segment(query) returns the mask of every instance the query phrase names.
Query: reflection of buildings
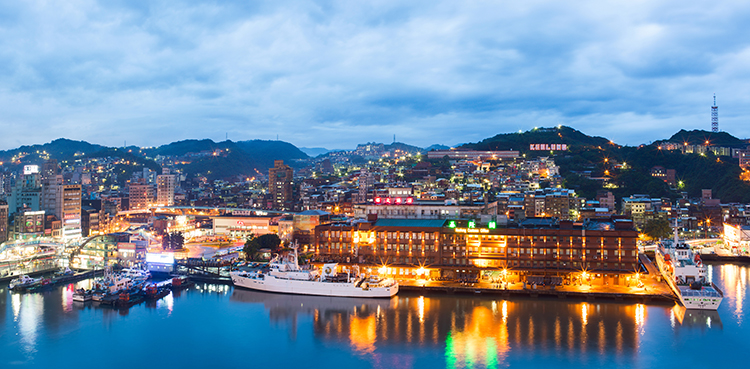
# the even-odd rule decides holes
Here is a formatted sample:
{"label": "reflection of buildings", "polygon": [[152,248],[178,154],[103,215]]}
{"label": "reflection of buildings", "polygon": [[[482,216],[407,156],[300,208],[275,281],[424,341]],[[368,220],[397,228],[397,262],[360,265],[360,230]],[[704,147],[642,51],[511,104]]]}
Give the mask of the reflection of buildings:
{"label": "reflection of buildings", "polygon": [[645,305],[570,303],[555,301],[506,301],[481,298],[449,297],[432,298],[404,295],[388,300],[370,300],[280,295],[235,289],[231,297],[233,301],[263,303],[273,319],[296,321],[298,315],[312,315],[315,336],[325,340],[346,343],[355,351],[376,360],[384,352],[393,353],[394,348],[444,347],[448,367],[478,366],[487,367],[502,364],[512,350],[526,353],[543,352],[558,350],[577,353],[614,351],[626,357],[638,354],[639,338],[647,317]]}

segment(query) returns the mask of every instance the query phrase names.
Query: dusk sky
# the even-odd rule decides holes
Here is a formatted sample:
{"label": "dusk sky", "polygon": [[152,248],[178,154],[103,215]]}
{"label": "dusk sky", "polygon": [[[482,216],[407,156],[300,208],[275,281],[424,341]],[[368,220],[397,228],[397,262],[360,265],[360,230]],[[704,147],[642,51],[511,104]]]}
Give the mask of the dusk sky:
{"label": "dusk sky", "polygon": [[474,142],[497,134],[562,124],[630,146],[668,137],[682,128],[710,130],[710,105],[716,92],[721,129],[741,138],[750,138],[750,2],[746,1],[383,1],[370,2],[348,1],[291,2],[287,1],[65,1],[5,1],[0,4],[0,150],[62,137],[113,146],[129,145],[152,146],[189,138],[221,140],[280,139],[303,147],[352,148],[358,143],[399,141],[421,146]]}

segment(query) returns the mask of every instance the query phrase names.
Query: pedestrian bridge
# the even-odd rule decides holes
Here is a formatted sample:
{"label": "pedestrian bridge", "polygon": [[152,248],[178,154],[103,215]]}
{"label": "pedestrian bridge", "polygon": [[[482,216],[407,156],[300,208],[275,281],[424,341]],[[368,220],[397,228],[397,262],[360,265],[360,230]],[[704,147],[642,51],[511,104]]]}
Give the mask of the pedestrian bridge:
{"label": "pedestrian bridge", "polygon": [[5,242],[0,245],[0,259],[2,259],[4,254],[8,251],[15,249],[20,249],[28,247],[48,247],[56,250],[65,246],[66,245],[58,240],[50,239],[19,240],[13,241],[9,241]]}

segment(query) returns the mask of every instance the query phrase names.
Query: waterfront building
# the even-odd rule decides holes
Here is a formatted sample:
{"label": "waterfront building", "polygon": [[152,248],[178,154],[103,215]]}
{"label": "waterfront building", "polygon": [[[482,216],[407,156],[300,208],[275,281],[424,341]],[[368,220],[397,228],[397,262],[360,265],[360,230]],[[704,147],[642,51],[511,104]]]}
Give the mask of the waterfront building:
{"label": "waterfront building", "polygon": [[740,252],[744,254],[750,249],[750,226],[742,224],[733,224],[726,222],[723,225],[724,231],[723,233],[724,241],[735,253]]}
{"label": "waterfront building", "polygon": [[376,197],[373,203],[353,205],[354,217],[363,219],[369,216],[375,215],[379,218],[406,219],[435,219],[466,218],[480,213],[485,209],[485,205],[479,204],[475,205],[471,205],[464,203],[460,203],[454,200],[435,201],[423,200],[414,200],[411,198],[400,198]]}
{"label": "waterfront building", "polygon": [[283,160],[274,160],[274,167],[269,169],[269,193],[271,194],[272,208],[278,210],[291,210],[294,205],[293,192],[294,194],[293,170],[292,168],[284,164]]}
{"label": "waterfront building", "polygon": [[11,238],[15,240],[23,240],[41,237],[44,235],[45,227],[45,211],[41,210],[24,209],[26,210],[21,210],[15,213],[13,217],[12,232]]}
{"label": "waterfront building", "polygon": [[320,259],[375,265],[388,264],[397,277],[417,277],[426,274],[431,278],[466,278],[503,270],[518,279],[556,276],[560,278],[585,272],[598,277],[598,283],[620,284],[622,278],[638,270],[636,241],[638,234],[630,220],[613,218],[590,220],[580,223],[544,218],[527,219],[516,226],[500,227],[494,221],[480,226],[475,220],[460,220],[376,219],[367,222],[337,223],[322,225],[315,228],[316,239],[315,250]]}

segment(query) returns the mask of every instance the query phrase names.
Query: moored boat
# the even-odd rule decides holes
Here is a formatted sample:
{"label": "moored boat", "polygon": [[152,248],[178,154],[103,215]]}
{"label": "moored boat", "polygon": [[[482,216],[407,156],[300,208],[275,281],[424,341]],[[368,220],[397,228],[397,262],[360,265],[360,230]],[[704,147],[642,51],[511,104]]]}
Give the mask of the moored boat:
{"label": "moored boat", "polygon": [[263,291],[280,293],[310,295],[346,297],[356,297],[389,298],[398,293],[399,286],[393,279],[382,279],[376,276],[359,275],[351,270],[346,270],[340,273],[338,271],[338,264],[332,263],[323,265],[322,269],[304,269],[299,266],[296,246],[291,253],[276,256],[264,269],[234,271],[229,273],[235,286]]}
{"label": "moored boat", "polygon": [[699,253],[694,253],[686,243],[680,241],[675,227],[673,240],[665,240],[660,243],[655,253],[658,268],[668,284],[678,297],[681,303],[685,308],[690,309],[717,310],[723,298],[723,292],[712,282],[706,279],[706,267],[703,263]]}
{"label": "moored boat", "polygon": [[44,279],[42,278],[32,278],[27,275],[24,275],[20,277],[12,280],[9,285],[9,289],[13,291],[25,291],[33,288],[41,284]]}

